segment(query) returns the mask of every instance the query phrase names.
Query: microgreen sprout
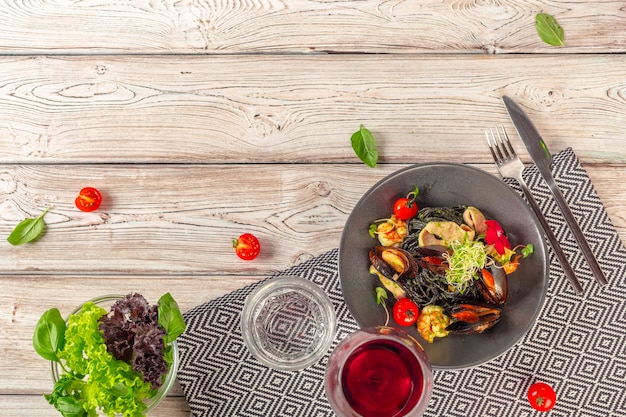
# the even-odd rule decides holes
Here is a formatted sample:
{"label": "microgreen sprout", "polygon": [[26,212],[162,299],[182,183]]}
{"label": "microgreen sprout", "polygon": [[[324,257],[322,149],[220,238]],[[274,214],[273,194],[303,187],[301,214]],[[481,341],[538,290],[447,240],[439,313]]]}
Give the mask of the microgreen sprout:
{"label": "microgreen sprout", "polygon": [[451,242],[450,246],[453,251],[451,255],[444,254],[449,264],[449,268],[446,272],[446,279],[449,285],[455,289],[458,293],[462,294],[471,286],[474,279],[478,273],[486,264],[488,260],[487,252],[483,243],[479,241],[465,241],[464,243],[456,242]]}
{"label": "microgreen sprout", "polygon": [[385,326],[387,326],[389,322],[390,319],[389,312],[386,305],[386,301],[388,297],[388,295],[385,289],[381,287],[376,287],[376,300],[377,304],[379,304],[383,306],[386,314],[386,319]]}

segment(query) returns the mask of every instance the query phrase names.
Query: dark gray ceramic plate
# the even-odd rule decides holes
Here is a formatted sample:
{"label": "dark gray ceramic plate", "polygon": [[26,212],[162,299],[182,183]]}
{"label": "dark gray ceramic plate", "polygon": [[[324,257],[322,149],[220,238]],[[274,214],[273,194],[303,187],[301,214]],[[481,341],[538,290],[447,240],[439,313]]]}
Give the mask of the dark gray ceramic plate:
{"label": "dark gray ceramic plate", "polygon": [[399,327],[413,335],[422,345],[435,369],[460,369],[475,366],[495,358],[516,344],[532,325],[542,308],[548,284],[548,267],[545,244],[535,215],[515,191],[495,177],[486,172],[467,165],[448,163],[430,163],[412,166],[394,173],[377,183],[358,202],[347,220],[341,239],[339,251],[339,276],[345,301],[356,322],[363,328],[385,324],[385,313],[382,307],[375,302],[375,287],[380,286],[378,278],[368,272],[369,266],[368,251],[379,242],[368,235],[368,227],[373,220],[391,216],[394,201],[418,186],[420,190],[417,202],[420,207],[464,204],[476,206],[488,217],[498,220],[503,227],[513,245],[532,243],[535,247],[535,253],[522,261],[518,270],[509,276],[509,293],[508,300],[503,309],[503,317],[496,326],[482,334],[466,335],[453,335],[435,340],[432,344],[425,342],[414,327]]}

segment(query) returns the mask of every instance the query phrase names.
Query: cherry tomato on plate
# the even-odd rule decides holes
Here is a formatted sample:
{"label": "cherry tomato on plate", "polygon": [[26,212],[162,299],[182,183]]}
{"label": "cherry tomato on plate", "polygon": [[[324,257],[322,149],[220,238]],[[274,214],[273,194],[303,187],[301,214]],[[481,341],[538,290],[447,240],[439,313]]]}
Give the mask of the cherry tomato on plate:
{"label": "cherry tomato on plate", "polygon": [[90,187],[86,187],[81,189],[78,196],[75,200],[75,204],[78,209],[85,212],[90,212],[95,210],[99,208],[102,202],[102,197],[100,192],[96,188]]}
{"label": "cherry tomato on plate", "polygon": [[416,203],[411,201],[407,198],[403,197],[395,201],[394,208],[394,213],[396,217],[402,220],[407,220],[415,216],[418,211],[418,207]]}
{"label": "cherry tomato on plate", "polygon": [[407,220],[417,215],[418,211],[418,207],[415,200],[419,192],[418,187],[414,187],[416,188],[412,191],[405,197],[400,198],[395,202],[393,210],[395,216],[401,220]]}
{"label": "cherry tomato on plate", "polygon": [[402,326],[409,326],[413,324],[417,321],[419,314],[419,309],[416,303],[411,300],[407,298],[402,298],[397,301],[394,305],[393,310],[393,316],[396,323]]}
{"label": "cherry tomato on plate", "polygon": [[232,243],[238,257],[244,260],[251,260],[257,257],[260,251],[260,244],[257,238],[253,235],[249,233],[244,233],[237,239],[233,239]]}
{"label": "cherry tomato on plate", "polygon": [[529,402],[534,409],[543,412],[548,411],[554,407],[556,400],[556,394],[550,385],[542,382],[537,382],[530,386],[527,394]]}

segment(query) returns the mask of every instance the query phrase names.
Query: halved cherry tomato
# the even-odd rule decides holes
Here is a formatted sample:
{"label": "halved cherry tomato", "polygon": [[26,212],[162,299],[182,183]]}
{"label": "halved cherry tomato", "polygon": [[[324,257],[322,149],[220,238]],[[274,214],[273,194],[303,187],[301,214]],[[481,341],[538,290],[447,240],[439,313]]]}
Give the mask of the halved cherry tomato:
{"label": "halved cherry tomato", "polygon": [[548,411],[554,407],[556,400],[556,394],[550,385],[542,382],[537,382],[530,386],[527,394],[529,402],[534,409],[543,412]]}
{"label": "halved cherry tomato", "polygon": [[244,260],[251,260],[257,257],[260,251],[260,244],[257,238],[253,235],[249,233],[244,233],[237,239],[233,239],[232,243],[238,257]]}
{"label": "halved cherry tomato", "polygon": [[81,189],[78,196],[75,200],[75,204],[78,209],[85,212],[90,212],[95,210],[99,208],[102,202],[102,197],[100,192],[96,188],[90,187],[86,187]]}
{"label": "halved cherry tomato", "polygon": [[394,213],[399,219],[403,220],[407,220],[415,216],[418,211],[418,207],[416,203],[412,201],[407,198],[403,197],[395,201],[394,208]]}
{"label": "halved cherry tomato", "polygon": [[413,324],[417,321],[419,314],[419,307],[411,300],[407,298],[402,298],[397,301],[394,305],[393,310],[393,316],[396,323],[402,326],[409,326]]}

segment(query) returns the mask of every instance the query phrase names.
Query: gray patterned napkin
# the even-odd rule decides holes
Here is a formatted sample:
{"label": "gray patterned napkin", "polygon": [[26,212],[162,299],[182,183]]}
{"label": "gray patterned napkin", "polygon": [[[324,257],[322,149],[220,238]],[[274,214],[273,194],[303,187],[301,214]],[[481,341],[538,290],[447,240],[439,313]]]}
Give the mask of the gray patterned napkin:
{"label": "gray patterned napkin", "polygon": [[[595,281],[545,184],[533,165],[524,170],[527,181],[585,288],[582,296],[575,295],[550,248],[550,282],[544,307],[537,321],[524,338],[510,350],[488,363],[469,369],[457,371],[435,371],[434,391],[426,417],[518,417],[537,416],[526,401],[526,389],[532,382],[541,381],[551,384],[557,392],[557,404],[549,414],[553,417],[626,417],[626,290],[626,252],[591,183],[575,154],[569,148],[554,155],[553,175],[577,218],[609,281],[602,289]],[[194,416],[237,417],[297,416],[310,417],[335,416],[324,395],[323,378],[328,355],[312,367],[296,372],[275,371],[259,364],[249,353],[243,342],[239,326],[244,300],[259,284],[253,284],[189,310],[184,314],[189,328],[178,340],[181,358],[178,378]],[[358,327],[344,303],[338,278],[337,249],[277,274],[302,276],[316,283],[329,295],[337,313],[338,329],[333,346]]]}

